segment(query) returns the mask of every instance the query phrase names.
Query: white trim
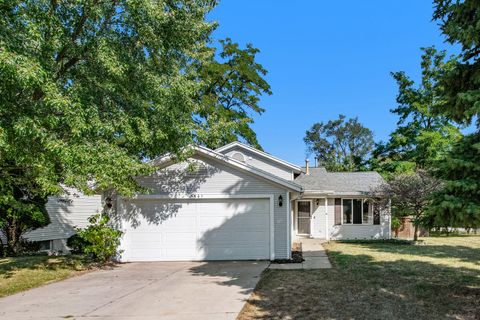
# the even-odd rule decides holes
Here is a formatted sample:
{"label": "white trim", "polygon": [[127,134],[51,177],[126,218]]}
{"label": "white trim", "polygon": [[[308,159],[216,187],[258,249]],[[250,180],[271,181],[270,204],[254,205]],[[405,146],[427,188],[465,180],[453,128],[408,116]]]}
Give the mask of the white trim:
{"label": "white trim", "polygon": [[242,199],[269,198],[274,196],[271,194],[259,194],[229,195],[225,194],[205,193],[192,194],[178,193],[180,194],[162,195],[144,195],[140,194],[129,198],[127,197],[122,197],[125,199],[151,200],[156,199],[173,199],[171,200],[180,199],[193,199],[191,200],[200,199],[226,199],[233,198]]}
{"label": "white trim", "polygon": [[328,218],[329,220],[328,211],[328,201],[327,197],[324,198],[325,218],[325,238],[328,242],[330,240],[329,227],[329,223]]}
{"label": "white trim", "polygon": [[120,224],[120,229],[122,232],[121,240],[118,252],[120,252],[120,261],[128,261],[129,257],[125,255],[125,252],[129,252],[126,247],[128,240],[129,234],[127,234],[126,229],[123,222],[124,221],[123,217],[125,216],[126,211],[126,207],[124,202],[125,198],[120,195],[117,194],[116,199],[116,211],[118,218],[119,216]]}
{"label": "white trim", "polygon": [[333,190],[303,190],[304,196],[319,196],[332,195],[336,192]]}
{"label": "white trim", "polygon": [[287,212],[287,242],[288,246],[287,257],[289,260],[291,257],[292,246],[291,237],[291,208],[290,197],[290,193],[288,190],[286,194],[286,198],[287,208],[286,206]]}
{"label": "white trim", "polygon": [[[388,239],[391,239],[392,237],[392,224],[391,207],[391,199],[389,199],[388,207],[387,212],[388,217],[389,221],[389,225],[388,234],[389,234]],[[372,207],[372,221],[373,219],[373,205]],[[380,226],[381,224],[381,214],[380,216]],[[372,222],[373,224],[373,221]]]}
{"label": "white trim", "polygon": [[[123,197],[119,195],[117,197],[117,209],[120,213],[120,217],[124,216],[126,209],[126,205],[122,205],[119,209],[120,201],[137,200],[173,200],[171,201],[180,200],[190,200],[213,199],[269,199],[270,237],[270,241],[269,245],[270,257],[271,261],[275,259],[275,239],[274,234],[275,230],[274,225],[274,199],[275,195],[271,194],[256,194],[236,195],[214,194],[207,194],[194,194],[194,197],[190,194],[160,195],[136,195],[132,197]],[[122,221],[122,228],[123,234],[121,246],[121,249],[125,249],[126,241],[129,241],[128,235],[123,228],[123,218]],[[122,261],[128,261],[127,256],[122,256]]]}
{"label": "white trim", "polygon": [[[302,191],[302,187],[292,181],[289,181],[272,174],[236,160],[230,157],[207,148],[202,146],[194,146],[190,147],[197,152],[210,158],[217,161],[228,164],[231,166],[249,173],[260,177],[266,180],[282,186],[294,191],[298,192]],[[152,164],[157,165],[161,164],[163,162],[167,163],[172,160],[172,155],[168,155],[152,161]]]}
{"label": "white trim", "polygon": [[275,244],[274,231],[275,233],[274,226],[274,195],[270,195],[270,260],[275,260]]}
{"label": "white trim", "polygon": [[[303,199],[301,200],[297,200],[296,203],[296,211],[297,213],[296,218],[297,222],[296,223],[297,227],[296,234],[300,236],[312,236],[312,223],[313,205],[313,199]],[[298,231],[298,203],[301,202],[310,202],[310,233],[306,234],[300,233]]]}
{"label": "white trim", "polygon": [[297,171],[297,173],[301,173],[302,172],[301,167],[288,162],[284,160],[280,159],[265,152],[256,149],[252,147],[237,141],[236,141],[216,149],[215,151],[218,152],[222,152],[234,147],[239,147],[254,153],[270,160],[278,163],[295,171]]}

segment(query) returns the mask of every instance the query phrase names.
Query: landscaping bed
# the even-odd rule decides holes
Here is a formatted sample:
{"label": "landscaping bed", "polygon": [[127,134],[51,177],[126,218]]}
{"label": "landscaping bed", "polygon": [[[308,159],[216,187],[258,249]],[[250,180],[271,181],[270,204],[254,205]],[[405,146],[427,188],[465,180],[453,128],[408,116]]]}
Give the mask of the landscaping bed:
{"label": "landscaping bed", "polygon": [[302,247],[300,242],[293,243],[291,255],[291,259],[277,259],[271,262],[274,263],[282,264],[289,263],[301,263],[304,261],[302,251]]}

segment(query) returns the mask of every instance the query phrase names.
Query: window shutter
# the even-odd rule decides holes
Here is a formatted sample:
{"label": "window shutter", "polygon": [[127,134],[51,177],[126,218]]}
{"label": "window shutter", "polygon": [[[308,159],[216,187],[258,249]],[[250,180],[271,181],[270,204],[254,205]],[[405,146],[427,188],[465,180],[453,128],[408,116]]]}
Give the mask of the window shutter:
{"label": "window shutter", "polygon": [[376,225],[380,225],[380,211],[378,207],[374,205],[373,206],[373,224]]}
{"label": "window shutter", "polygon": [[335,206],[334,210],[335,216],[335,225],[340,225],[341,223],[341,199],[339,198],[335,198]]}

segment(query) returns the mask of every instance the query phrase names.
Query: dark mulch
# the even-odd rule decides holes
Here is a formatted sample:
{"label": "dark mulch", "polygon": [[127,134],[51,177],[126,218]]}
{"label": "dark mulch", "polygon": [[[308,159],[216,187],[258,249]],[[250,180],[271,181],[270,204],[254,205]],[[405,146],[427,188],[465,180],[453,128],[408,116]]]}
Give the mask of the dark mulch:
{"label": "dark mulch", "polygon": [[271,262],[274,263],[282,264],[289,263],[301,263],[304,261],[301,249],[300,251],[292,251],[291,258],[292,259],[277,259]]}

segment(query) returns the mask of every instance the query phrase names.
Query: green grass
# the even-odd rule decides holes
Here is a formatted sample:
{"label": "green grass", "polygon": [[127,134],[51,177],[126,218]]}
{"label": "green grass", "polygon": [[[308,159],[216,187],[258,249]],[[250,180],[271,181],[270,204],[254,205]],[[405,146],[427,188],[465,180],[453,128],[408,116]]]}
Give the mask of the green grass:
{"label": "green grass", "polygon": [[62,280],[85,271],[90,267],[89,263],[85,261],[83,257],[74,255],[70,256],[49,257],[47,256],[30,256],[18,257],[0,258],[0,297],[9,295],[46,284],[52,282]]}
{"label": "green grass", "polygon": [[243,320],[248,319],[480,319],[480,236],[463,236],[459,237],[440,237],[424,238],[422,244],[417,245],[389,242],[332,242],[325,245],[334,268],[325,270],[267,270],[239,317]]}

